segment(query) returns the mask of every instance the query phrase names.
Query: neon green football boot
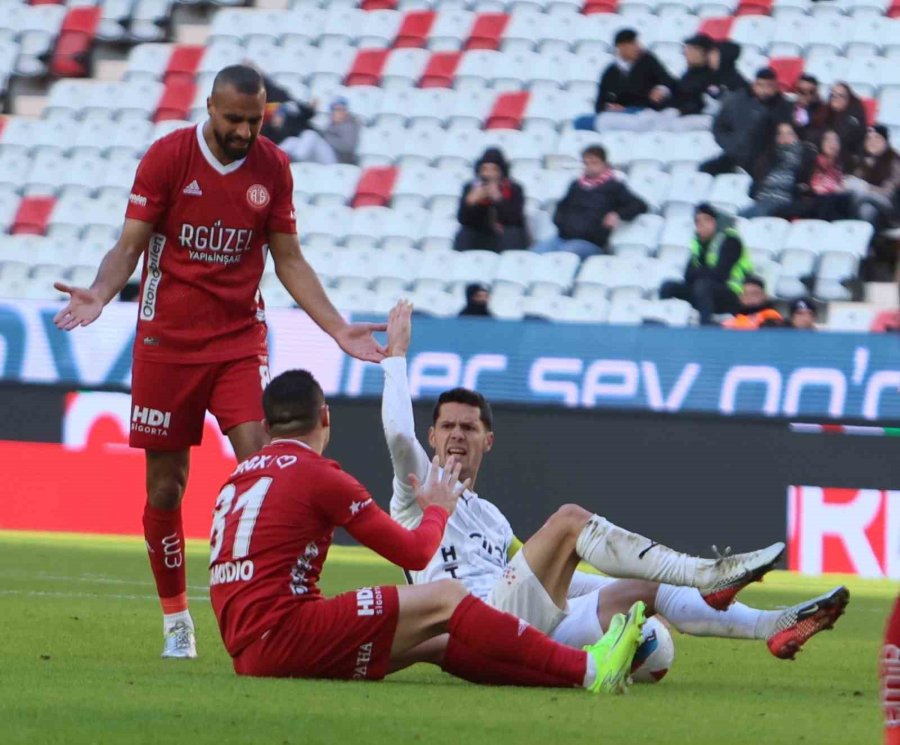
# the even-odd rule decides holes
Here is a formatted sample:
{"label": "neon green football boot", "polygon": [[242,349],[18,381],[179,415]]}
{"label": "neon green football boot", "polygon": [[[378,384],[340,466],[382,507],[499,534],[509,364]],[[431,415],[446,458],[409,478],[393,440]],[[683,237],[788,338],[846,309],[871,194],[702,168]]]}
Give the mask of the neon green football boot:
{"label": "neon green football boot", "polygon": [[633,659],[641,640],[641,629],[646,620],[644,601],[637,601],[631,607],[627,615],[619,614],[614,615],[604,636],[594,644],[583,648],[595,661],[597,672],[595,680],[588,690],[593,693],[624,693],[630,682],[629,676]]}

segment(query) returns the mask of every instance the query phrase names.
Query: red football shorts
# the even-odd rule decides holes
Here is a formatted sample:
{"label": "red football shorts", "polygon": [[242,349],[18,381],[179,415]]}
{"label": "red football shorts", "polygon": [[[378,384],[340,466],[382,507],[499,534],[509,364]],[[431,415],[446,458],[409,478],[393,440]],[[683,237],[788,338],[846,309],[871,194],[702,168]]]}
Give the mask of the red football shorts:
{"label": "red football shorts", "polygon": [[382,586],[351,591],[323,601],[300,602],[296,609],[286,613],[272,630],[238,654],[233,661],[235,671],[241,675],[275,677],[320,678],[380,680],[389,672],[390,652],[396,630],[399,608],[397,588],[393,586]]}
{"label": "red football shorts", "polygon": [[195,364],[184,364],[137,359],[133,361],[132,384],[132,399],[129,443],[131,447],[165,451],[180,450],[201,443],[206,410],[215,416],[223,433],[242,423],[263,420],[261,392],[268,383],[268,357],[260,355],[222,362]]}

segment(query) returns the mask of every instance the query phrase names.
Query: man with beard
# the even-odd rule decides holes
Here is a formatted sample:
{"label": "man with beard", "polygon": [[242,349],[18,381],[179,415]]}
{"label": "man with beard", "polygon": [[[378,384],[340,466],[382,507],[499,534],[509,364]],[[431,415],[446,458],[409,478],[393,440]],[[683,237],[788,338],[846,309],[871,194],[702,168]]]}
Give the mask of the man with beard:
{"label": "man with beard", "polygon": [[53,319],[58,327],[67,331],[92,323],[124,287],[143,254],[143,268],[133,360],[130,446],[146,450],[146,502],[143,518],[144,535],[164,617],[164,658],[195,658],[194,626],[187,605],[183,525],[180,507],[188,475],[190,447],[200,444],[207,409],[216,417],[240,461],[266,445],[260,391],[269,382],[264,304],[258,290],[268,252],[272,254],[277,276],[300,307],[350,355],[377,363],[385,352],[370,334],[385,325],[348,324],[330,303],[315,274],[300,252],[292,197],[293,185],[287,157],[267,137],[258,138],[267,102],[263,78],[252,66],[234,65],[219,71],[207,102],[209,119],[195,127],[177,130],[152,145],[138,167],[121,236],[102,261],[95,280],[88,289],[56,282],[57,289],[70,295],[69,303]]}

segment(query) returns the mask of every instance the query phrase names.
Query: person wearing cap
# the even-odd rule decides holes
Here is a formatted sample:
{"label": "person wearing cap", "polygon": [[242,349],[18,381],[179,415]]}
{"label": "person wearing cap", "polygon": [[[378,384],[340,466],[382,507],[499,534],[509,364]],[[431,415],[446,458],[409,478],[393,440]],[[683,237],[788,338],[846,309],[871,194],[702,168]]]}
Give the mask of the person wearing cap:
{"label": "person wearing cap", "polygon": [[339,163],[356,165],[357,161],[356,153],[360,132],[360,122],[349,110],[348,99],[340,96],[333,99],[329,107],[329,123],[322,133],[322,137],[332,149]]}
{"label": "person wearing cap", "polygon": [[487,250],[499,252],[510,249],[527,249],[531,243],[526,226],[524,211],[524,189],[510,178],[510,165],[499,148],[487,148],[475,165],[475,179],[465,184],[460,200],[457,217],[461,225],[454,242],[454,250]]}
{"label": "person wearing cap", "polygon": [[466,305],[459,314],[460,317],[491,317],[492,315],[488,309],[488,305],[490,297],[490,288],[485,284],[481,282],[475,282],[467,285],[465,290],[466,296]]}
{"label": "person wearing cap", "polygon": [[[677,86],[677,81],[654,54],[643,47],[638,40],[638,33],[632,29],[622,29],[614,36],[615,58],[601,74],[595,106],[597,116],[594,128],[601,132],[610,129],[623,129],[641,131],[651,128],[659,117],[653,115],[671,105],[671,97]],[[575,128],[581,128],[577,122]],[[662,118],[672,118],[666,115]]]}
{"label": "person wearing cap", "polygon": [[888,225],[897,217],[898,195],[900,188],[900,155],[891,147],[889,129],[883,125],[877,124],[868,129],[864,144],[864,153],[853,173],[850,185],[853,195],[856,214],[858,218],[869,222],[878,229]]}
{"label": "person wearing cap", "polygon": [[723,322],[721,327],[738,330],[754,330],[765,327],[784,327],[785,321],[781,314],[775,309],[774,304],[766,291],[764,282],[761,278],[754,276],[747,276],[744,281],[740,298],[741,308],[733,317]]}
{"label": "person wearing cap", "polygon": [[790,307],[788,324],[791,328],[803,330],[816,330],[816,308],[814,302],[807,298],[799,298],[791,302]]}
{"label": "person wearing cap", "polygon": [[712,129],[715,140],[724,151],[721,155],[701,165],[700,170],[715,175],[732,172],[739,167],[749,171],[764,147],[766,136],[772,136],[775,123],[792,119],[792,104],[779,92],[776,72],[767,67],[758,70],[751,89],[737,91],[728,97],[714,120]]}
{"label": "person wearing cap", "polygon": [[753,268],[749,256],[737,231],[732,227],[728,226],[712,206],[707,203],[700,203],[695,210],[695,236],[691,243],[691,256],[686,268],[683,282],[671,281],[664,282],[659,291],[660,299],[676,298],[688,301],[699,312],[701,325],[713,325],[713,314],[739,313],[742,307],[740,298],[746,278],[752,274]]}

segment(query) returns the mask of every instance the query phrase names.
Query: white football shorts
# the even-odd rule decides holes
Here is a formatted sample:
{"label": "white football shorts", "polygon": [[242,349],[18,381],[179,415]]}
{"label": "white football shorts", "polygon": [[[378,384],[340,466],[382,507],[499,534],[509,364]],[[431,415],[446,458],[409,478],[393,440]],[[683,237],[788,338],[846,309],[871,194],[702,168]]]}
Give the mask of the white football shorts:
{"label": "white football shorts", "polygon": [[520,550],[505,568],[502,574],[493,587],[487,601],[493,608],[515,615],[549,636],[567,615],[567,610],[558,607],[535,575],[525,559],[524,552]]}

